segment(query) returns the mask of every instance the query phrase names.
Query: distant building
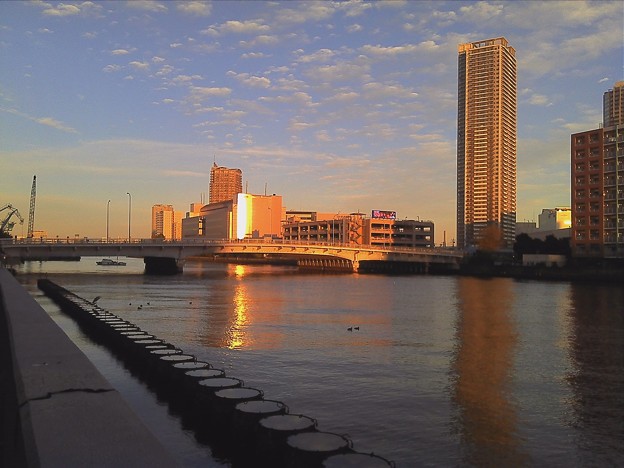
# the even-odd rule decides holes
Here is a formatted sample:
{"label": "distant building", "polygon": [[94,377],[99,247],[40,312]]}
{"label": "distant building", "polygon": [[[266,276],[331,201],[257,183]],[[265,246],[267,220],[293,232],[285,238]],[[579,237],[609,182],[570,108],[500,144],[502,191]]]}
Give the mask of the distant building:
{"label": "distant building", "polygon": [[298,220],[293,217],[289,217],[287,212],[287,218],[282,227],[284,240],[290,241],[313,242],[336,244],[369,245],[384,247],[415,247],[430,248],[434,247],[434,223],[430,221],[402,220],[367,217],[360,213],[354,213],[346,215],[326,213],[320,216],[315,212],[311,212],[304,220]]}
{"label": "distant building", "polygon": [[570,229],[572,221],[571,220],[572,216],[571,209],[568,207],[549,209],[543,209],[541,214],[538,216],[539,224],[539,231],[553,231],[561,229]]}
{"label": "distant building", "polygon": [[516,208],[517,74],[515,51],[503,37],[461,44],[458,48],[458,123],[457,146],[457,243],[459,248],[474,246],[494,225],[500,232],[504,247],[511,248],[515,240]]}
{"label": "distant building", "polygon": [[151,238],[162,238],[168,240],[174,239],[174,210],[172,205],[157,204],[152,206],[152,223]]}
{"label": "distant building", "polygon": [[580,257],[611,257],[624,258],[624,125],[622,109],[622,82],[618,82],[613,89],[605,93],[603,114],[608,125],[592,130],[571,134],[572,212],[572,226],[571,243],[573,255]]}
{"label": "distant building", "polygon": [[183,237],[187,238],[196,237],[215,240],[275,237],[280,236],[280,227],[282,219],[282,197],[275,195],[258,195],[238,193],[230,200],[204,205],[197,216],[187,217],[184,221]]}
{"label": "distant building", "polygon": [[220,203],[220,202],[232,200],[237,194],[242,193],[242,171],[239,169],[234,169],[218,166],[214,163],[210,173],[209,203]]}

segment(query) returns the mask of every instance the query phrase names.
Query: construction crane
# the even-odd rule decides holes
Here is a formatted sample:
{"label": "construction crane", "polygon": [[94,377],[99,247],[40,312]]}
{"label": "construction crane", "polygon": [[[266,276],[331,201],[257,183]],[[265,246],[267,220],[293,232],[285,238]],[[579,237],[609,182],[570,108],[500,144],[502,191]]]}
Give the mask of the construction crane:
{"label": "construction crane", "polygon": [[2,221],[0,225],[0,237],[9,237],[10,235],[9,233],[12,229],[15,223],[10,221],[12,216],[14,215],[20,220],[20,224],[23,224],[24,220],[17,209],[9,204],[0,209],[0,212],[7,210],[9,210],[9,214]]}
{"label": "construction crane", "polygon": [[35,212],[36,187],[36,174],[33,178],[30,201],[29,218],[28,225],[27,238],[32,239],[33,235]]}

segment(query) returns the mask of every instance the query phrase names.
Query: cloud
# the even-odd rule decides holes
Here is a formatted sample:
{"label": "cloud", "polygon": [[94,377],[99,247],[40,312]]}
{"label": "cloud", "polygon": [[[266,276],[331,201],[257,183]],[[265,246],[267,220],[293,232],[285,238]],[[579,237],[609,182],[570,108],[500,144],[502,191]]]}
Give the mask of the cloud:
{"label": "cloud", "polygon": [[348,33],[353,33],[358,32],[363,30],[363,28],[361,25],[357,24],[353,24],[349,26],[348,25],[346,29]]}
{"label": "cloud", "polygon": [[74,5],[63,4],[61,3],[55,7],[51,5],[49,7],[42,11],[43,14],[49,16],[59,16],[57,17],[76,15],[80,13],[80,9]]}
{"label": "cloud", "polygon": [[102,6],[90,1],[84,1],[86,2],[68,4],[60,3],[55,6],[48,3],[40,2],[38,4],[46,8],[41,13],[47,16],[62,17],[78,15],[87,15],[96,16],[100,14],[102,10]]}
{"label": "cloud", "polygon": [[102,71],[103,71],[107,73],[111,73],[119,71],[123,68],[122,67],[116,64],[110,64],[104,67],[103,67]]}
{"label": "cloud", "polygon": [[[335,14],[337,3],[325,2],[298,3],[293,2],[291,3],[282,3],[275,17],[277,23],[284,26],[311,22],[319,22],[327,19]],[[284,5],[294,5],[299,8],[285,8]]]}
{"label": "cloud", "polygon": [[369,78],[368,74],[370,70],[370,66],[368,63],[360,62],[343,62],[335,64],[317,67],[306,71],[305,75],[311,80],[319,81],[327,83],[344,82],[348,82],[366,80]]}
{"label": "cloud", "polygon": [[212,6],[210,3],[202,1],[185,1],[183,2],[177,2],[176,5],[177,10],[183,13],[195,16],[209,16],[212,10]]}
{"label": "cloud", "polygon": [[64,132],[71,133],[79,133],[74,128],[70,127],[59,121],[50,117],[45,117],[41,118],[33,119],[33,120],[42,125],[48,126]]}
{"label": "cloud", "polygon": [[435,50],[440,46],[434,41],[429,40],[416,44],[408,44],[400,46],[386,46],[386,47],[379,45],[366,45],[361,48],[362,52],[374,57],[383,58],[393,58],[400,55],[409,54],[414,54],[421,51],[431,51]]}
{"label": "cloud", "polygon": [[126,6],[133,9],[141,10],[150,12],[155,13],[163,13],[169,11],[166,5],[160,2],[151,0],[131,0],[126,2]]}
{"label": "cloud", "polygon": [[68,126],[62,122],[51,117],[34,117],[24,113],[12,108],[0,108],[0,111],[4,112],[24,118],[37,123],[41,125],[47,126],[68,133],[78,133],[78,131],[72,127]]}
{"label": "cloud", "polygon": [[261,20],[253,20],[241,21],[231,20],[219,25],[213,25],[206,29],[201,31],[201,34],[211,35],[214,36],[226,34],[260,34],[270,32],[270,27],[262,22]]}
{"label": "cloud", "polygon": [[476,23],[486,21],[499,16],[503,13],[503,4],[494,4],[483,1],[481,1],[474,4],[463,6],[459,9],[460,17],[463,20]]}
{"label": "cloud", "polygon": [[111,50],[111,55],[126,55],[130,53],[128,50],[124,49],[116,49],[112,51]]}
{"label": "cloud", "polygon": [[303,55],[298,58],[297,62],[303,63],[318,62],[328,62],[331,58],[335,56],[335,52],[329,49],[324,48],[317,51],[311,54],[307,55]]}
{"label": "cloud", "polygon": [[149,62],[133,61],[127,65],[137,70],[141,70],[145,71],[149,70]]}
{"label": "cloud", "polygon": [[228,71],[225,75],[232,76],[240,82],[245,85],[249,87],[260,88],[268,88],[271,86],[271,82],[268,78],[251,75],[247,73],[237,73],[233,71]]}

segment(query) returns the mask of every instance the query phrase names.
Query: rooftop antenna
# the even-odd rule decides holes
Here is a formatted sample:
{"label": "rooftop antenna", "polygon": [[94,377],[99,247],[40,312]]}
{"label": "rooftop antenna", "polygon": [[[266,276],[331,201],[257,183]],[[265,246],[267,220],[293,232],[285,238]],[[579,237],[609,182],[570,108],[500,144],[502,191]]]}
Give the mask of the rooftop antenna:
{"label": "rooftop antenna", "polygon": [[265,181],[264,196],[268,195],[267,194],[267,184]]}
{"label": "rooftop antenna", "polygon": [[248,181],[246,181],[245,184],[245,193],[248,193]]}

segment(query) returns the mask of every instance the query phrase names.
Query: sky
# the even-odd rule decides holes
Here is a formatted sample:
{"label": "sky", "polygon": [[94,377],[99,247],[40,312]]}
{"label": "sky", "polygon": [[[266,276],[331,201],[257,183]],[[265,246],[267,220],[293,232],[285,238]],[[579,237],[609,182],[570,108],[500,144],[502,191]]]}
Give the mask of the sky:
{"label": "sky", "polygon": [[342,1],[338,2],[188,1],[130,1],[96,2],[0,1],[0,208],[11,203],[26,220],[13,228],[13,235],[26,235],[32,178],[38,176],[34,230],[45,230],[50,237],[105,237],[108,211],[110,237],[127,237],[129,209],[133,237],[150,237],[153,204],[169,204],[186,213],[191,203],[207,200],[210,167],[214,164],[243,170],[243,183],[249,193],[281,195],[286,209],[341,213],[393,210],[400,219],[433,220],[437,243],[454,241],[456,226],[457,45],[503,35],[515,49],[518,64],[517,221],[536,221],[542,209],[570,205],[570,134],[599,127],[602,120],[602,95],[623,77],[624,3],[617,1]]}

